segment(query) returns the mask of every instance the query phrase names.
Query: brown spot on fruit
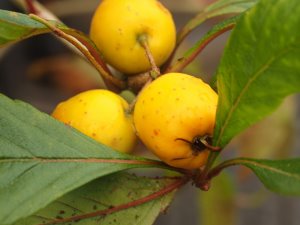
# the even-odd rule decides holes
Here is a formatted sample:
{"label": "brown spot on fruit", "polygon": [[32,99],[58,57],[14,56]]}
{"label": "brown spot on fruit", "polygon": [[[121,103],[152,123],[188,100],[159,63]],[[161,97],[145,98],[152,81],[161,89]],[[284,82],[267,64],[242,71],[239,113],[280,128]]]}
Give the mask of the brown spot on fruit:
{"label": "brown spot on fruit", "polygon": [[159,130],[156,130],[156,128],[153,132],[155,136],[158,136],[159,134]]}

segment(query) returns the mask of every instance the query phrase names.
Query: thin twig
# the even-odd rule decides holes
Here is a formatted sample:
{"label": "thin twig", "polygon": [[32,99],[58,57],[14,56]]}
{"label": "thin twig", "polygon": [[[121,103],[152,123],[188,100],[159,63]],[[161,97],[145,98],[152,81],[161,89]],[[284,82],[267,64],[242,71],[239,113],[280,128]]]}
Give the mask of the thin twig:
{"label": "thin twig", "polygon": [[83,44],[74,37],[70,35],[67,34],[50,23],[44,19],[38,16],[33,14],[29,14],[30,17],[35,20],[45,25],[46,26],[58,36],[64,39],[76,47],[89,61],[97,70],[102,76],[104,80],[104,82],[108,85],[112,84],[117,87],[121,89],[123,89],[126,87],[126,83],[123,81],[107,73],[99,64],[93,56]]}
{"label": "thin twig", "polygon": [[97,211],[90,213],[75,216],[63,219],[57,219],[44,223],[38,225],[48,225],[59,224],[68,222],[79,221],[83,219],[91,218],[110,214],[123,210],[133,207],[135,207],[163,196],[179,188],[188,182],[190,178],[186,176],[182,177],[174,182],[158,191],[151,194],[147,196],[131,202],[108,208],[104,210]]}

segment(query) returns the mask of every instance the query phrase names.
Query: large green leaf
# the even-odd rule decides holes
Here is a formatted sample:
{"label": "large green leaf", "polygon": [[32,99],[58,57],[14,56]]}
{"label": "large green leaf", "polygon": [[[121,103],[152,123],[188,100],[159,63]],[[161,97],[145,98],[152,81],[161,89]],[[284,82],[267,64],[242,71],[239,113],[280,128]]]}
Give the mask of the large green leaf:
{"label": "large green leaf", "polygon": [[0,94],[0,220],[2,224],[8,224],[33,213],[64,194],[94,179],[105,175],[130,168],[158,166],[157,162],[122,154],[107,147],[82,134],[45,114],[40,112],[29,105],[19,101],[14,101]]}
{"label": "large green leaf", "polygon": [[220,0],[208,6],[202,11],[189,21],[182,29],[179,33],[178,36],[178,41],[177,39],[178,44],[182,42],[185,37],[192,31],[201,24],[208,19],[218,16],[226,14],[240,13],[243,12],[254,5],[257,1],[258,0]]}
{"label": "large green leaf", "polygon": [[[154,221],[161,211],[165,210],[170,203],[174,195],[174,191],[164,196],[143,204],[110,214],[106,215],[99,215],[100,211],[113,209],[111,208],[122,205],[149,196],[175,181],[173,179],[163,178],[155,179],[139,177],[134,175],[117,173],[113,175],[102,178],[92,182],[58,199],[43,209],[37,212],[33,215],[14,224],[15,225],[34,225],[53,222],[62,219],[70,219],[75,216],[82,216],[81,220],[70,221],[63,224],[90,225],[102,224],[104,225],[115,224],[130,225],[134,224],[145,225],[151,225]],[[90,214],[98,212],[97,216]]]}
{"label": "large green leaf", "polygon": [[[254,7],[245,13],[238,22],[230,38],[217,72],[217,82],[219,97],[219,101],[215,131],[214,136],[214,144],[223,147],[236,135],[275,110],[286,96],[300,91],[300,28],[300,5],[298,0],[262,0]],[[284,21],[279,19],[284,17]]]}
{"label": "large green leaf", "polygon": [[258,177],[265,186],[272,191],[283,194],[290,195],[300,195],[300,158],[280,160],[262,160],[247,158],[239,158],[223,162],[218,168],[223,168],[234,165],[243,165],[251,169]]}

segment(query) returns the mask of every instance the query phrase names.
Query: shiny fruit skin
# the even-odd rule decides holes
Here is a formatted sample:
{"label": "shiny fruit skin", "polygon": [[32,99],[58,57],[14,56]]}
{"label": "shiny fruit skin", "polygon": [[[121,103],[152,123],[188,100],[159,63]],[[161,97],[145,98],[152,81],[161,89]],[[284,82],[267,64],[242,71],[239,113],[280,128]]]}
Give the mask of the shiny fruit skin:
{"label": "shiny fruit skin", "polygon": [[91,24],[90,33],[91,38],[99,49],[108,63],[120,71],[126,74],[136,74],[142,72],[148,71],[151,67],[144,51],[137,39],[144,34],[148,41],[149,47],[158,66],[162,65],[170,55],[175,45],[176,39],[176,30],[172,16],[168,10],[159,2],[155,0],[105,0],[100,3],[93,16]]}
{"label": "shiny fruit skin", "polygon": [[195,137],[200,136],[212,136],[215,123],[215,117],[218,99],[217,95],[208,84],[204,83],[201,79],[188,75],[180,73],[170,73],[162,76],[152,82],[151,84],[144,88],[138,97],[134,111],[134,124],[138,135],[143,142],[155,155],[168,164],[172,166],[187,169],[194,169],[199,168],[206,163],[209,151],[205,148],[200,151],[193,151],[189,142],[192,142]]}
{"label": "shiny fruit skin", "polygon": [[92,90],[81,93],[65,101],[58,104],[52,114],[53,117],[62,122],[73,127],[94,139],[118,151],[128,153],[133,149],[136,141],[136,137],[132,121],[132,117],[125,112],[128,107],[127,102],[122,98],[116,94],[107,90],[102,90]]}

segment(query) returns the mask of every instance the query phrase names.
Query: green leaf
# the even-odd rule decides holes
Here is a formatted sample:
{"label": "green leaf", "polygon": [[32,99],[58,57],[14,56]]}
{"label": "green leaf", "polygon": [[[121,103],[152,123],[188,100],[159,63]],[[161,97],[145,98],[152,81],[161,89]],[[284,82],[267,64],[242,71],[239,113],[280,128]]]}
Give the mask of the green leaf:
{"label": "green leaf", "polygon": [[[25,14],[0,9],[0,47],[4,46],[4,45],[19,41],[27,38],[41,34],[53,32],[47,27],[43,24],[33,19],[29,16]],[[67,33],[77,38],[81,41],[89,44],[94,46],[90,39],[83,33],[77,30],[68,27],[62,23],[58,21],[47,21],[51,24],[57,27]]]}
{"label": "green leaf", "polygon": [[[298,0],[261,0],[257,5],[243,15],[233,31],[223,56],[217,72],[217,82],[219,97],[219,102],[217,114],[216,125],[214,133],[214,144],[218,146],[223,147],[236,135],[256,122],[260,120],[269,114],[277,108],[286,96],[300,91],[300,29],[296,29],[300,26],[300,5]],[[284,17],[284,21],[279,20]]]}
{"label": "green leaf", "polygon": [[300,195],[300,158],[281,160],[262,160],[246,158],[240,158],[227,161],[221,164],[223,168],[228,166],[235,165],[243,165],[251,169],[258,177],[265,186],[270,190],[279,193],[289,195]]}
{"label": "green leaf", "polygon": [[23,217],[30,215],[59,197],[72,190],[96,178],[119,171],[131,168],[144,167],[160,167],[158,162],[119,153],[101,144],[45,114],[40,112],[29,105],[19,101],[14,101],[0,94],[0,213],[0,220],[2,224],[9,224]]}
{"label": "green leaf", "polygon": [[208,44],[213,40],[223,33],[233,28],[238,20],[240,16],[236,16],[231,18],[227,19],[216,25],[202,37],[182,56],[184,57],[179,58],[174,64],[167,69],[167,72],[179,72],[183,69],[197,57],[197,56],[206,46]]}
{"label": "green leaf", "polygon": [[0,47],[4,46],[4,45],[36,35],[49,32],[51,31],[42,24],[32,19],[28,16],[24,14],[19,13],[0,9]]}
{"label": "green leaf", "polygon": [[115,212],[112,214],[92,216],[86,214],[94,213],[105,210],[137,200],[145,197],[158,191],[168,185],[175,181],[174,179],[162,178],[155,179],[149,178],[138,177],[134,175],[118,173],[94,181],[58,199],[43,209],[37,212],[33,215],[14,224],[15,225],[34,225],[46,223],[51,223],[53,220],[70,218],[70,217],[87,215],[87,218],[82,218],[81,220],[73,221],[63,224],[90,225],[102,224],[104,225],[115,224],[130,225],[134,224],[145,225],[151,225],[154,221],[161,211],[165,210],[170,203],[174,195],[174,191],[164,196],[134,207]]}
{"label": "green leaf", "polygon": [[227,14],[239,13],[243,12],[254,5],[257,1],[258,0],[220,0],[208,6],[202,11],[189,21],[182,29],[178,35],[177,42],[178,44],[181,43],[186,36],[197,27],[200,25],[205,21],[211,18]]}

